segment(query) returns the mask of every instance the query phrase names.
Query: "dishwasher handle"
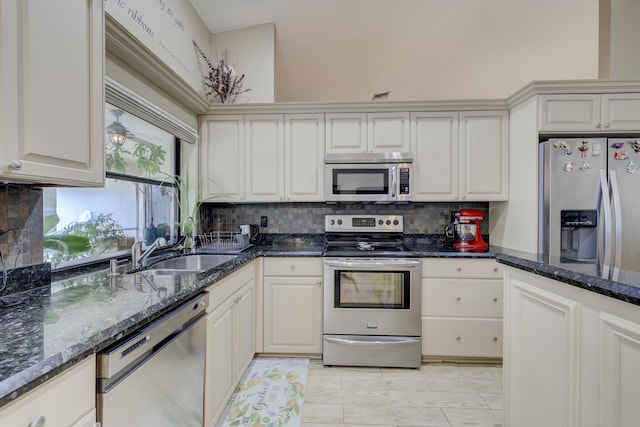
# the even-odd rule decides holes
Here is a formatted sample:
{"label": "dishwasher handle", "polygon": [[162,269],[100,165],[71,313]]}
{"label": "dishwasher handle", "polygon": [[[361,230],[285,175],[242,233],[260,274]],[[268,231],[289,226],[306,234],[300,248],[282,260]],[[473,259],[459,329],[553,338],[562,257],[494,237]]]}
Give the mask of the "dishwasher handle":
{"label": "dishwasher handle", "polygon": [[108,379],[112,378],[135,362],[144,355],[153,351],[155,347],[190,324],[193,320],[204,315],[208,304],[208,292],[204,292],[192,298],[167,314],[154,321],[129,338],[117,343],[98,353],[97,358],[97,378]]}

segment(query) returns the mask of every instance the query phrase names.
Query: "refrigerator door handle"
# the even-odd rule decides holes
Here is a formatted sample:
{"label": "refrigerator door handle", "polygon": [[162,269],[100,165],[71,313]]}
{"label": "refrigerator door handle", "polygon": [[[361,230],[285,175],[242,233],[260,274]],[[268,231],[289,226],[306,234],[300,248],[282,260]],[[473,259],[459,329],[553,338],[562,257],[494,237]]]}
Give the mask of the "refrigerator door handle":
{"label": "refrigerator door handle", "polygon": [[615,229],[614,230],[615,235],[614,240],[615,247],[614,251],[613,268],[613,275],[612,279],[616,281],[621,263],[622,251],[622,220],[619,187],[615,170],[610,170],[610,182],[612,198],[614,225]]}
{"label": "refrigerator door handle", "polygon": [[601,197],[604,220],[604,234],[603,238],[604,242],[604,257],[602,269],[603,278],[608,278],[610,265],[611,265],[612,249],[611,213],[611,207],[607,179],[607,171],[604,169],[600,169],[600,189],[602,193],[602,199]]}

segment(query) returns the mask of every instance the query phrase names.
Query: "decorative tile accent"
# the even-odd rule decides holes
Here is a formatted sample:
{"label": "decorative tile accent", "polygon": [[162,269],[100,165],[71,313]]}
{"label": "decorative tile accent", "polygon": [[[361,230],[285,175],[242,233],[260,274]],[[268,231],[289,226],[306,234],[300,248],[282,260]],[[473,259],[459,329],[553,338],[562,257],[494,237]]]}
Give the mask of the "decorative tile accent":
{"label": "decorative tile accent", "polygon": [[9,185],[0,185],[0,229],[4,231],[14,229],[6,232],[0,236],[0,248],[8,268],[18,267],[42,263],[43,234],[42,227],[43,216],[42,201],[42,190],[23,185],[7,184]]}

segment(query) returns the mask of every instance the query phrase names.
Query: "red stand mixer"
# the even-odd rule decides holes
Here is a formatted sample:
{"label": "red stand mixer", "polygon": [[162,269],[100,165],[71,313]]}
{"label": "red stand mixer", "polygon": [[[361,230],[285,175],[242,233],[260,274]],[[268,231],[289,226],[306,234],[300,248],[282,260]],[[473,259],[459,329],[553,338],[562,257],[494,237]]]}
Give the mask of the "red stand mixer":
{"label": "red stand mixer", "polygon": [[481,210],[471,209],[460,209],[455,215],[455,220],[453,226],[456,241],[453,245],[454,248],[463,251],[481,251],[488,248],[488,244],[483,241],[481,233],[480,224],[484,218],[484,214]]}

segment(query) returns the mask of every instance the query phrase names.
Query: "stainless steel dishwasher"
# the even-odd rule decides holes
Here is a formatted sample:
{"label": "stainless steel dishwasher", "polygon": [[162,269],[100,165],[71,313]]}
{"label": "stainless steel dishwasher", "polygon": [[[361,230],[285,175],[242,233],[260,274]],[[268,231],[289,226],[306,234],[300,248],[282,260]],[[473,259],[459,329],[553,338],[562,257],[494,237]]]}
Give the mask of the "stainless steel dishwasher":
{"label": "stainless steel dishwasher", "polygon": [[121,427],[125,426],[148,427],[203,426],[205,342],[205,321],[208,293],[202,293],[148,325],[132,336],[107,348],[97,355],[97,401],[98,419],[103,427]]}

